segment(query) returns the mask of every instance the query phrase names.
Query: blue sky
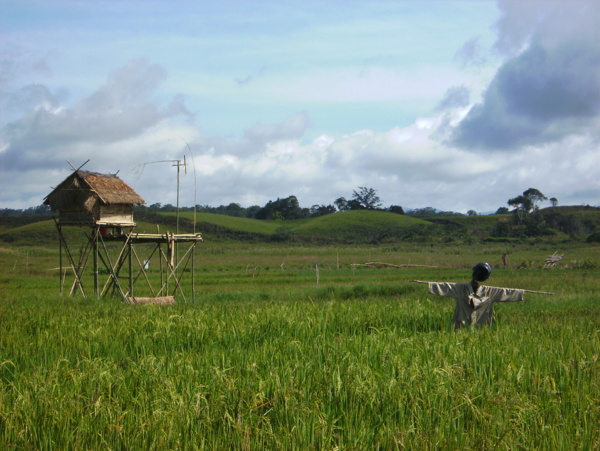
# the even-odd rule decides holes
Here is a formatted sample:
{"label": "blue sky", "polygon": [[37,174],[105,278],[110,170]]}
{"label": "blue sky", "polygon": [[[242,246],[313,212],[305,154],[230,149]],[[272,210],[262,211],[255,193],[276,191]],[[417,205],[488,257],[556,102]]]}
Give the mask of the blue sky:
{"label": "blue sky", "polygon": [[599,204],[600,51],[598,47],[600,10],[595,1],[506,1],[226,1],[0,1],[0,208],[23,208],[40,204],[46,194],[71,172],[67,160],[77,166],[90,159],[85,169],[118,174],[149,203],[176,203],[176,172],[167,164],[142,165],[147,162],[186,158],[195,165],[182,180],[182,204],[221,205],[236,202],[244,206],[262,205],[279,197],[297,196],[301,205],[330,204],[362,185],[376,189],[385,206],[426,207],[458,211],[493,211],[532,186],[563,205]]}

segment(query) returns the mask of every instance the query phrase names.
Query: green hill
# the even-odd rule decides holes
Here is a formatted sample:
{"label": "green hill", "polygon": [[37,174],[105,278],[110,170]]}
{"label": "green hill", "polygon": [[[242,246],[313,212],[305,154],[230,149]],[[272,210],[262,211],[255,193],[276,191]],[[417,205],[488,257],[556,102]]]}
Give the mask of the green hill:
{"label": "green hill", "polygon": [[[418,218],[381,211],[365,210],[355,210],[299,220],[258,220],[207,213],[197,213],[195,229],[193,224],[194,214],[189,212],[180,212],[179,231],[188,233],[194,230],[203,234],[207,241],[291,241],[313,243],[374,243],[407,241],[426,242],[438,242],[509,239],[516,240],[533,238],[537,235],[528,235],[525,226],[515,226],[513,215],[491,215]],[[584,241],[591,235],[600,233],[600,209],[595,207],[557,207],[541,210],[539,216],[542,220],[545,239],[572,239]],[[44,246],[56,244],[57,234],[53,220],[45,219],[23,225],[23,221],[0,216],[0,242],[22,245]],[[136,217],[137,231],[153,233],[167,231],[176,232],[176,213],[138,213]],[[85,244],[88,228],[66,227],[64,231]]]}
{"label": "green hill", "polygon": [[308,236],[316,236],[331,239],[353,242],[372,242],[394,234],[400,230],[418,226],[423,226],[432,224],[428,221],[408,216],[379,211],[359,210],[336,213],[318,217],[304,222],[288,226],[293,235]]}
{"label": "green hill", "polygon": [[[292,220],[260,220],[234,217],[205,213],[196,214],[197,227],[199,231],[206,225],[218,226],[233,231],[268,236],[276,240],[290,239],[338,241],[349,242],[369,242],[378,241],[395,234],[400,230],[415,226],[432,224],[429,221],[381,211],[358,210],[354,211],[341,212],[308,219]],[[193,220],[193,213],[182,213],[179,220]],[[175,213],[168,213],[167,216],[175,217]]]}

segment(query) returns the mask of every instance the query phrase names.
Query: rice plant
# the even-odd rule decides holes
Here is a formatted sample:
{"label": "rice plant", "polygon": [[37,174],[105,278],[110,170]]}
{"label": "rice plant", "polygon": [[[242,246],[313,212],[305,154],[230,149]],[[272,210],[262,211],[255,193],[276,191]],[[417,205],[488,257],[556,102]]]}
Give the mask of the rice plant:
{"label": "rice plant", "polygon": [[[430,264],[437,254],[408,249],[395,255],[381,248],[250,247],[200,255],[196,266],[200,280],[194,301],[179,301],[175,306],[123,305],[120,300],[58,296],[57,275],[45,271],[53,257],[43,253],[29,260],[29,272],[11,271],[14,254],[2,261],[0,304],[0,443],[4,449],[510,449],[599,449],[600,383],[598,364],[600,344],[600,312],[598,266],[552,270],[508,268],[494,272],[493,284],[556,292],[555,296],[526,295],[526,302],[498,306],[494,327],[456,332],[450,327],[453,300],[430,296],[424,286],[409,283],[411,279],[464,281],[473,257],[459,247],[454,255],[438,254],[440,260],[454,264],[400,269],[351,268],[350,263],[384,260],[400,264],[409,254],[413,264]],[[523,256],[536,260],[535,252],[519,249]],[[320,283],[316,283],[314,263],[320,263]],[[598,257],[588,249],[580,259]],[[260,270],[247,271],[249,261]]]}

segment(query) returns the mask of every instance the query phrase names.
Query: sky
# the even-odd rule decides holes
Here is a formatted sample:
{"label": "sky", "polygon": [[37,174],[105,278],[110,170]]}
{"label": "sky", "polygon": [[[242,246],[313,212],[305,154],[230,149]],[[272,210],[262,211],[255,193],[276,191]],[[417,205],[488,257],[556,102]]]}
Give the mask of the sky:
{"label": "sky", "polygon": [[247,207],[294,195],[302,207],[333,204],[341,196],[349,200],[360,187],[375,189],[384,206],[397,205],[410,209],[430,207],[445,211],[492,213],[531,187],[564,205],[600,205],[600,2],[593,0],[403,0],[216,0],[38,0],[0,0],[0,208],[26,208],[42,204],[45,196],[77,167],[100,173],[116,173],[150,204],[177,205],[177,161],[181,159],[179,188],[180,206],[237,204]]}

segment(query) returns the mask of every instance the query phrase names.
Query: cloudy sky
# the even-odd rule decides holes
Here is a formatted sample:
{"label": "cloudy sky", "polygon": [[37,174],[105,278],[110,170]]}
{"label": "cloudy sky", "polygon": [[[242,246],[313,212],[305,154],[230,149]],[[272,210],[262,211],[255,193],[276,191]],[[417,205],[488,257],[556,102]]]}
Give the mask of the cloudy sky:
{"label": "cloudy sky", "polygon": [[376,189],[385,206],[402,205],[405,209],[431,207],[442,210],[492,212],[532,186],[562,205],[600,205],[600,2],[593,0],[550,1],[294,0],[177,0],[0,0],[0,208],[25,208],[41,204],[46,194],[72,172],[68,162],[92,171],[118,174],[149,203],[176,204],[178,170],[168,161],[186,158],[189,171],[181,176],[181,205],[264,205],[267,201],[295,195],[303,207],[331,203],[363,186]]}

